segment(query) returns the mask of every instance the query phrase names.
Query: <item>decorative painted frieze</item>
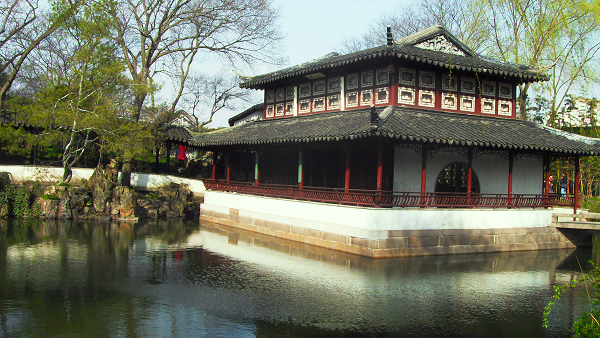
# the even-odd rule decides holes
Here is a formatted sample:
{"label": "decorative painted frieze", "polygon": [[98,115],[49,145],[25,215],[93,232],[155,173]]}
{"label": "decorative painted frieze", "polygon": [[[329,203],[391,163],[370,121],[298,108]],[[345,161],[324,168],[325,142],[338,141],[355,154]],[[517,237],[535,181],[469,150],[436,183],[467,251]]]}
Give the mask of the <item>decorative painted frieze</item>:
{"label": "decorative painted frieze", "polygon": [[441,35],[428,40],[422,42],[414,45],[417,47],[423,49],[435,51],[450,54],[465,56],[464,52],[454,44],[452,42],[448,41],[446,37]]}

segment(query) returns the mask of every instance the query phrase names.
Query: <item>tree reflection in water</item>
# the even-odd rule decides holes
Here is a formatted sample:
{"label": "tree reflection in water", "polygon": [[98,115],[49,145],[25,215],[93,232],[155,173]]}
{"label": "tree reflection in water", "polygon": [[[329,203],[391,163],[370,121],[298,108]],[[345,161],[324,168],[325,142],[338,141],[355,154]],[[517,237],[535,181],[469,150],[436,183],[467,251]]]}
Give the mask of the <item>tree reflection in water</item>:
{"label": "tree reflection in water", "polygon": [[578,274],[577,255],[582,263],[592,255],[590,250],[565,251],[561,250],[389,259],[375,260],[310,246],[213,224],[182,220],[135,223],[103,223],[46,221],[18,224],[0,220],[0,337],[32,336],[108,336],[193,336],[228,337],[232,336],[287,337],[323,336],[360,337],[413,336],[442,337],[569,337],[568,327],[583,304],[577,289],[553,309],[550,330],[541,328],[543,309],[552,293],[552,285],[564,283]]}

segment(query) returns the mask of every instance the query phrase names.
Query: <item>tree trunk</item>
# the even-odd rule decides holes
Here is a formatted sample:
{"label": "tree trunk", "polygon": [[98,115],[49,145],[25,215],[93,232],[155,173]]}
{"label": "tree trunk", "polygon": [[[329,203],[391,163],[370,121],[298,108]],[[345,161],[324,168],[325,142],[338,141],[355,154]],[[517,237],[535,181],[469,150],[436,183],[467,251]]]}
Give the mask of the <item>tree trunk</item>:
{"label": "tree trunk", "polygon": [[68,161],[63,161],[63,169],[64,169],[62,181],[64,183],[69,183],[72,178],[72,170],[67,162]]}
{"label": "tree trunk", "polygon": [[123,159],[120,182],[119,182],[121,186],[130,187],[131,185],[131,175],[132,159],[131,155],[127,154],[126,154]]}

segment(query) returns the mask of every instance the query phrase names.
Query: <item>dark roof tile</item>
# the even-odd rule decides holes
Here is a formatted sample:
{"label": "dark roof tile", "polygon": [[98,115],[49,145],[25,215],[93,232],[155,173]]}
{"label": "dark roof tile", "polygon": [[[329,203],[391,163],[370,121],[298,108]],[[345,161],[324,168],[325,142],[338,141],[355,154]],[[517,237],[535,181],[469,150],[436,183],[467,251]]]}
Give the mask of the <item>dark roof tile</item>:
{"label": "dark roof tile", "polygon": [[600,155],[600,140],[582,136],[543,126],[532,122],[501,118],[485,117],[455,113],[439,112],[414,108],[388,106],[376,109],[382,117],[387,116],[375,129],[371,129],[370,108],[364,109],[316,114],[291,118],[270,119],[247,123],[209,133],[197,135],[188,143],[200,147],[235,145],[254,145],[276,143],[293,143],[323,141],[337,141],[378,136],[393,139],[441,144],[472,145],[499,148],[538,150],[560,153],[569,153],[585,155]]}

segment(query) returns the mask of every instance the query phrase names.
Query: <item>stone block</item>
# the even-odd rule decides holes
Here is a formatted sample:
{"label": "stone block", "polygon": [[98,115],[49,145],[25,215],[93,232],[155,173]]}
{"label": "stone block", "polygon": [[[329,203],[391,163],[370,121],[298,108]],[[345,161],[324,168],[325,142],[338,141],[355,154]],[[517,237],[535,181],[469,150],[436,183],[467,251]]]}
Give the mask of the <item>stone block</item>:
{"label": "stone block", "polygon": [[360,247],[371,248],[375,248],[376,244],[375,241],[370,240],[363,238],[354,237],[350,236],[349,238],[348,236],[349,242],[348,244],[355,245]]}
{"label": "stone block", "polygon": [[391,249],[406,248],[408,245],[408,238],[404,237],[399,237],[401,238],[389,238],[385,240],[383,240],[377,241],[378,245],[377,249]]}
{"label": "stone block", "polygon": [[439,246],[439,240],[440,242],[439,236],[431,236],[429,237],[408,237],[408,248],[417,248],[434,247]]}
{"label": "stone block", "polygon": [[471,243],[471,236],[467,235],[463,235],[459,236],[441,236],[441,242],[440,240],[442,246],[455,246],[470,245]]}
{"label": "stone block", "polygon": [[527,241],[527,235],[523,234],[499,234],[501,235],[497,235],[497,244],[502,245],[508,245],[513,244],[526,243]]}
{"label": "stone block", "polygon": [[321,238],[325,240],[339,243],[343,243],[347,244],[349,241],[348,236],[326,232],[321,232]]}
{"label": "stone block", "polygon": [[496,236],[494,235],[474,235],[472,236],[471,237],[471,244],[474,245],[494,245]]}

